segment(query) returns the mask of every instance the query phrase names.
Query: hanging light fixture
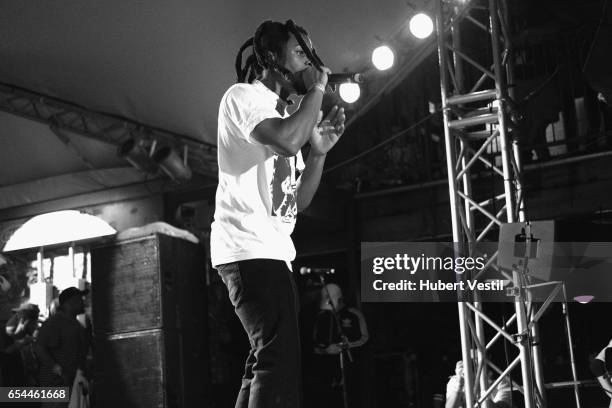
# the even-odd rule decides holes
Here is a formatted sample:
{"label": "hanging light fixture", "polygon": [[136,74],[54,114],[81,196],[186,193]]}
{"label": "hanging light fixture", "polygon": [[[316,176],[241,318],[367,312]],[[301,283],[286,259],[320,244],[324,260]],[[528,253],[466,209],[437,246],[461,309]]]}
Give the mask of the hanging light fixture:
{"label": "hanging light fixture", "polygon": [[153,161],[172,179],[177,182],[184,182],[190,180],[192,176],[192,172],[187,163],[187,149],[185,149],[184,159],[182,161],[176,150],[167,146],[165,146],[158,149],[153,155]]}
{"label": "hanging light fixture", "polygon": [[387,45],[382,45],[373,50],[371,59],[373,64],[378,70],[382,71],[386,70],[390,68],[394,65],[395,56],[393,50]]}
{"label": "hanging light fixture", "polygon": [[118,156],[124,158],[134,167],[143,172],[152,174],[157,172],[157,166],[150,158],[145,148],[142,143],[133,138],[130,138],[119,146],[117,152]]}
{"label": "hanging light fixture", "polygon": [[428,37],[432,34],[434,28],[432,19],[426,14],[422,13],[418,13],[412,17],[409,23],[409,28],[411,33],[416,37],[420,39],[424,39]]}
{"label": "hanging light fixture", "polygon": [[360,97],[361,91],[359,84],[351,82],[347,82],[339,85],[339,93],[343,101],[347,103],[353,103],[357,101]]}

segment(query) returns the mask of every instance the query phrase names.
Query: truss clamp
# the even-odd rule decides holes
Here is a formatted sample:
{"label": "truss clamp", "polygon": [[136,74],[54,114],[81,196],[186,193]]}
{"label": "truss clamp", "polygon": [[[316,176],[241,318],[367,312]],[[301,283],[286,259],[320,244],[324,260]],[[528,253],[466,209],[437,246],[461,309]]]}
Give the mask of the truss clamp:
{"label": "truss clamp", "polygon": [[527,331],[524,332],[511,335],[514,341],[514,345],[520,344],[524,344],[530,342],[531,337]]}
{"label": "truss clamp", "polygon": [[525,297],[526,293],[525,289],[520,287],[514,286],[506,288],[506,296],[518,298]]}

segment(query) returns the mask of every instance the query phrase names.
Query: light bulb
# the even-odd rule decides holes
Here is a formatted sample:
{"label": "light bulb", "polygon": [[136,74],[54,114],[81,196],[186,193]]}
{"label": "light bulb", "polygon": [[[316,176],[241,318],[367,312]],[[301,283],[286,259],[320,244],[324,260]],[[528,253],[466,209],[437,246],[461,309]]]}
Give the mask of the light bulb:
{"label": "light bulb", "polygon": [[412,17],[409,23],[410,32],[416,37],[420,39],[427,38],[433,31],[433,22],[431,18],[427,15],[423,13],[419,13]]}
{"label": "light bulb", "polygon": [[342,99],[343,100],[348,103],[352,103],[358,100],[360,96],[360,86],[356,83],[342,83],[339,87],[339,93]]}
{"label": "light bulb", "polygon": [[391,48],[387,45],[383,45],[376,48],[372,53],[372,63],[378,70],[383,71],[388,69],[392,67],[394,63],[394,54]]}

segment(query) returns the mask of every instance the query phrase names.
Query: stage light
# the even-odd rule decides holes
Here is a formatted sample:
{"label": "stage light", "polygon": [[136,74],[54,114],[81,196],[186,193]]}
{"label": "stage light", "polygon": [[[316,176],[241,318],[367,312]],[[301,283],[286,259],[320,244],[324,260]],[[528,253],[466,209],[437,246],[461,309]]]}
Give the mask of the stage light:
{"label": "stage light", "polygon": [[378,70],[383,71],[388,69],[392,67],[394,63],[394,54],[391,48],[387,45],[383,45],[378,47],[373,51],[372,56],[372,63]]}
{"label": "stage light", "polygon": [[178,153],[173,149],[169,147],[163,147],[154,152],[153,159],[166,174],[175,181],[182,182],[191,179],[192,175],[191,169],[188,167],[187,163],[182,161]]}
{"label": "stage light", "polygon": [[358,83],[344,83],[340,84],[339,89],[339,93],[343,101],[348,103],[352,103],[358,100],[360,96],[360,88]]}
{"label": "stage light", "polygon": [[409,23],[409,28],[411,33],[416,37],[420,39],[427,38],[433,31],[433,22],[431,18],[427,15],[423,13],[419,13],[412,17]]}
{"label": "stage light", "polygon": [[143,172],[152,174],[157,172],[157,166],[149,157],[148,153],[142,144],[133,139],[129,139],[118,147],[117,153],[119,157],[125,158],[131,165]]}

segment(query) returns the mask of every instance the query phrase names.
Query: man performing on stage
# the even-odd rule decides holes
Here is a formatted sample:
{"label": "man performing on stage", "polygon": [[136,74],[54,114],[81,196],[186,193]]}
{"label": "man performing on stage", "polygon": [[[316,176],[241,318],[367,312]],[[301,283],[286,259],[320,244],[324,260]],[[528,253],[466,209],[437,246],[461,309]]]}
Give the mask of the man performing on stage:
{"label": "man performing on stage", "polygon": [[[305,31],[291,22],[283,23],[267,21],[259,26],[254,36],[241,47],[236,62],[239,83],[230,87],[221,100],[218,121],[218,149],[219,183],[216,195],[216,206],[211,235],[212,262],[228,288],[230,299],[250,341],[251,347],[236,404],[237,408],[277,407],[288,408],[301,406],[300,358],[296,285],[289,264],[295,257],[295,249],[290,235],[293,230],[297,213],[309,205],[318,187],[327,153],[336,143],[344,130],[345,115],[342,108],[334,107],[322,122],[321,105],[329,71],[316,56]],[[290,116],[286,113],[287,97],[292,94],[304,94],[298,109]],[[253,51],[243,69],[241,53],[251,46]],[[310,149],[305,164],[299,150],[309,141]]]}

